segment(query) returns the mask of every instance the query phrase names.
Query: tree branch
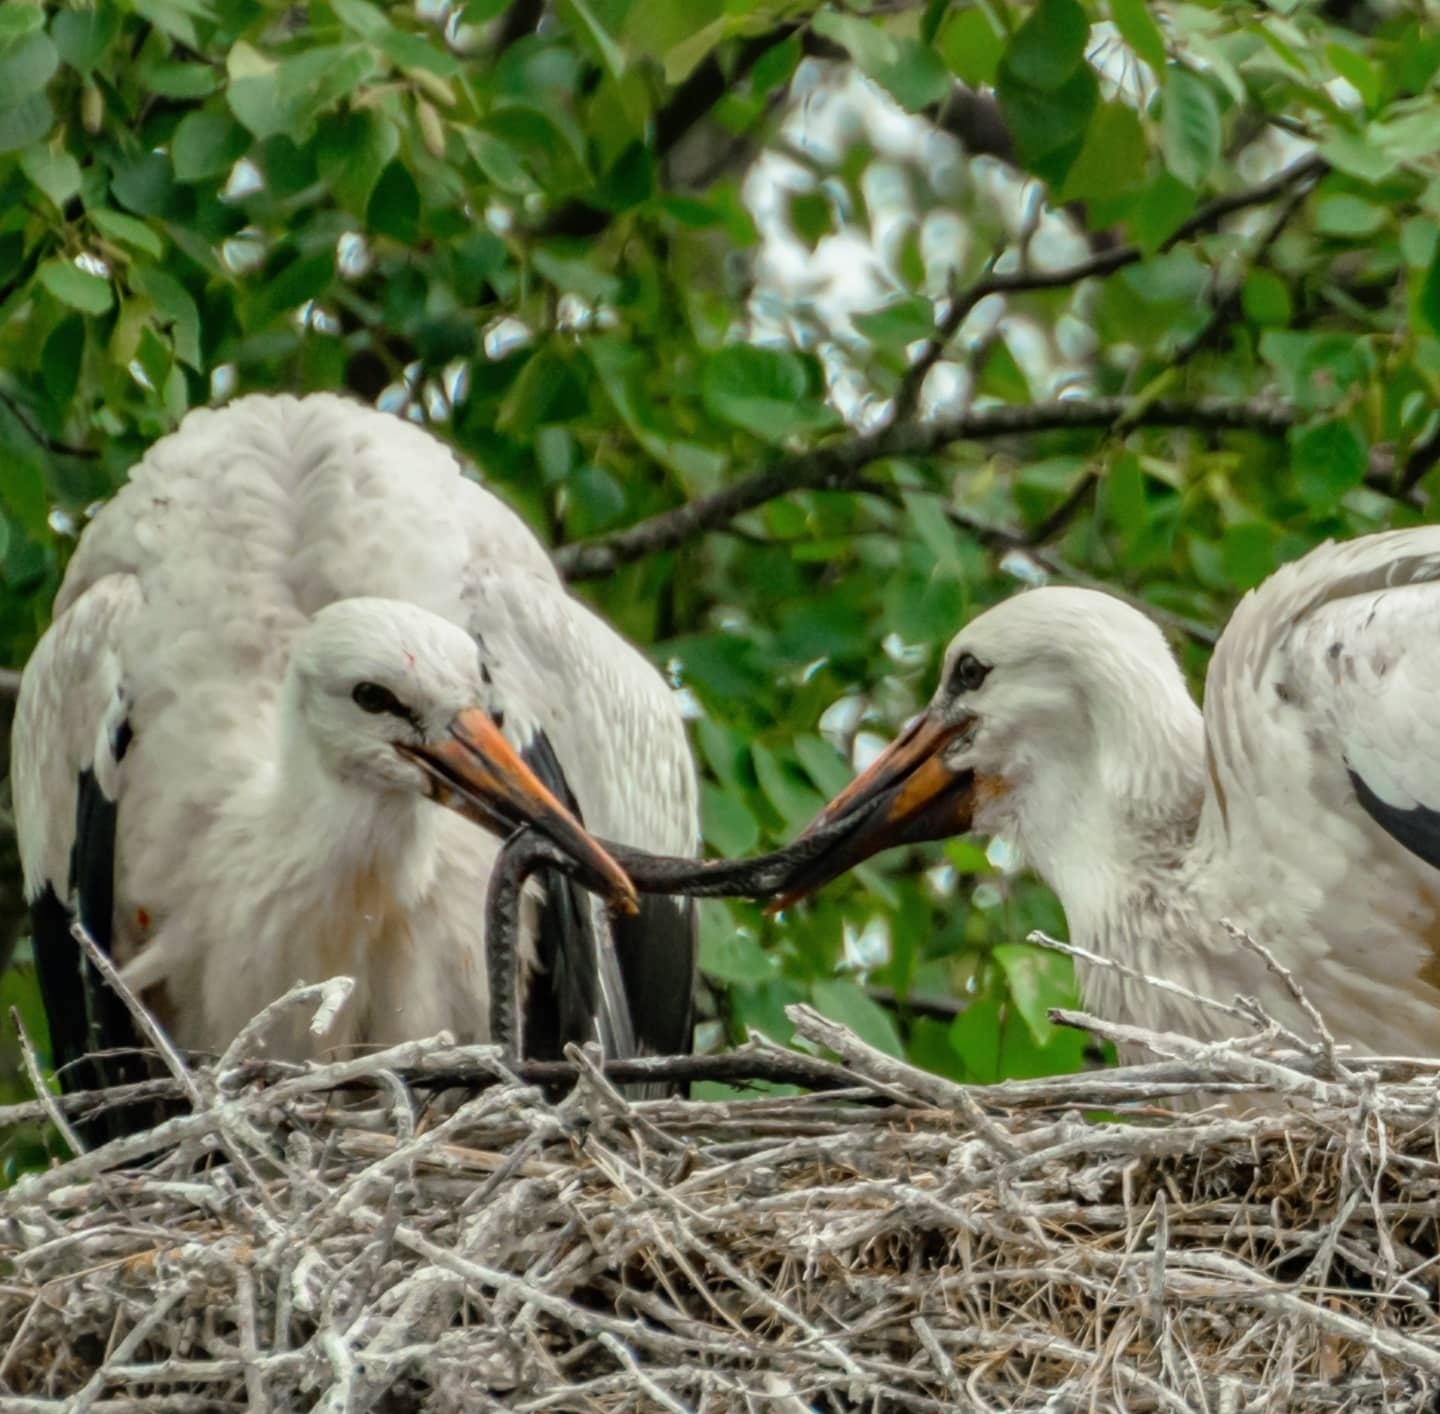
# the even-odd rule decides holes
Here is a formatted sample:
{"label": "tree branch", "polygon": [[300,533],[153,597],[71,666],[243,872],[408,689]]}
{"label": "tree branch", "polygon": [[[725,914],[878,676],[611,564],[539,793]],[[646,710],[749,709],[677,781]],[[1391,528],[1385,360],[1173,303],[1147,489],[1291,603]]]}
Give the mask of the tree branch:
{"label": "tree branch", "polygon": [[[892,424],[873,433],[829,443],[743,479],[711,495],[658,514],[629,527],[560,548],[554,555],[560,570],[571,582],[600,577],[647,555],[670,550],[775,498],[801,490],[847,488],[870,463],[893,456],[930,456],[956,442],[1060,430],[1106,429],[1134,409],[1131,400],[1112,397],[982,409],[924,422]],[[1156,400],[1134,412],[1127,425],[1251,431],[1270,436],[1284,435],[1296,420],[1293,408],[1274,402],[1205,398],[1192,401]]]}
{"label": "tree branch", "polygon": [[1420,481],[1440,460],[1440,422],[1427,436],[1414,443],[1407,457],[1398,486],[1399,494],[1407,497],[1414,492]]}
{"label": "tree branch", "polygon": [[[1093,277],[1106,276],[1143,259],[1146,253],[1133,243],[1102,251],[1074,265],[1045,270],[1027,269],[1003,273],[990,272],[956,295],[927,345],[904,375],[894,401],[891,421],[898,424],[910,418],[917,407],[924,382],[973,308],[990,294],[1009,294],[1066,287]],[[1263,183],[1210,201],[1181,225],[1159,248],[1162,252],[1214,226],[1235,212],[1267,203],[1324,174],[1329,167],[1320,157],[1308,156]]]}
{"label": "tree branch", "polygon": [[84,460],[96,460],[101,453],[91,448],[70,444],[51,437],[42,430],[27,411],[18,401],[6,392],[0,391],[0,404],[6,408],[20,427],[36,444],[49,453]]}

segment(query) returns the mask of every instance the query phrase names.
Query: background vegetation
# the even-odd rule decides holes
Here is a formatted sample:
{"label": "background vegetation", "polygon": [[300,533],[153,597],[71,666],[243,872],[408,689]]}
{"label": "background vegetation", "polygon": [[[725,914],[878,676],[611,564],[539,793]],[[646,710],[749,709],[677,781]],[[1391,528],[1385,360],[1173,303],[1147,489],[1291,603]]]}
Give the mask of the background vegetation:
{"label": "background vegetation", "polygon": [[[9,2],[0,8],[0,658],[18,667],[42,628],[73,535],[146,447],[193,406],[249,390],[341,389],[434,424],[552,544],[576,588],[676,673],[693,703],[709,847],[732,856],[785,840],[930,693],[940,649],[966,616],[1036,577],[1102,582],[1150,607],[1172,630],[1199,687],[1208,645],[1239,594],[1312,543],[1422,518],[1440,444],[1439,27],[1424,3],[903,0],[472,0],[471,4],[134,0],[85,7]],[[1082,1041],[1051,1030],[1043,1014],[1069,987],[1068,966],[1022,941],[1033,926],[1062,929],[1055,903],[1035,884],[998,873],[974,843],[884,857],[777,923],[742,905],[707,913],[703,957],[717,1025],[787,1034],[782,1005],[799,997],[933,1068],[976,1081],[1077,1065]],[[4,892],[7,931],[19,919],[13,879]],[[35,1008],[22,971],[5,993]]]}

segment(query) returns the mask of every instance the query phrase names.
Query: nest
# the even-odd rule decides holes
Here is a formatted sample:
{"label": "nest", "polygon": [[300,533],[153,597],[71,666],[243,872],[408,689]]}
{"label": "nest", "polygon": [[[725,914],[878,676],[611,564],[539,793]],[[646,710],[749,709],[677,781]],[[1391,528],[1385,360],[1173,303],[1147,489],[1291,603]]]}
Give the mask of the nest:
{"label": "nest", "polygon": [[[17,1411],[620,1411],[1295,1410],[1429,1410],[1440,1387],[1440,1337],[1434,1294],[1440,1202],[1440,1063],[1341,1063],[1332,1051],[1276,1049],[1273,1035],[1216,1045],[1124,1030],[1161,1060],[1111,1071],[969,1089],[903,1065],[803,1007],[794,1010],[799,1035],[840,1060],[789,1058],[764,1042],[684,1072],[778,1074],[829,1090],[716,1101],[628,1098],[613,1078],[675,1074],[676,1061],[643,1061],[618,1069],[573,1052],[565,1095],[505,1068],[494,1049],[423,1042],[333,1064],[285,1065],[224,1057],[212,1067],[179,1068],[145,1093],[185,1096],[187,1109],[153,1128],[23,1177],[0,1201],[0,1408]],[[98,1103],[135,1099],[127,1092],[15,1107],[3,1119],[68,1121]],[[1200,1095],[1221,1103],[1184,1113],[1156,1101]],[[276,1005],[326,1001],[313,987]]]}

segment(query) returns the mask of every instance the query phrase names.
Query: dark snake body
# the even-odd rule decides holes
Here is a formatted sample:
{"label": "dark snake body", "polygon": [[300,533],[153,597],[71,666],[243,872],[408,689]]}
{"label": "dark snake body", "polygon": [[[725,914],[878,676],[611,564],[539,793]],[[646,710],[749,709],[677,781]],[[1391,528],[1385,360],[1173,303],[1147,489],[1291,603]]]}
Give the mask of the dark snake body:
{"label": "dark snake body", "polygon": [[[601,845],[627,873],[637,891],[693,897],[771,897],[784,891],[798,870],[824,852],[852,827],[850,819],[843,817],[777,851],[743,860],[702,860],[653,854],[602,839]],[[487,891],[485,932],[490,993],[490,1039],[508,1056],[517,1056],[516,1006],[520,904],[525,882],[540,868],[554,868],[584,883],[580,870],[566,854],[529,828],[510,836],[496,862]]]}

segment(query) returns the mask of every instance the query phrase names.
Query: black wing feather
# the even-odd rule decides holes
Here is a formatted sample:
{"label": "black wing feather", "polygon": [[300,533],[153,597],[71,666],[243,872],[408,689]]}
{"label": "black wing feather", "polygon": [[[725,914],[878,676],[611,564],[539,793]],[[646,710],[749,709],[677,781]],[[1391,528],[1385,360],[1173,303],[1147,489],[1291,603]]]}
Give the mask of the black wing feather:
{"label": "black wing feather", "polygon": [[[543,973],[522,998],[521,1038],[524,1054],[531,1059],[559,1059],[570,1042],[584,1043],[595,1038],[595,1021],[600,1009],[597,939],[587,891],[556,869],[537,872],[543,893],[536,950]],[[539,729],[519,754],[536,776],[583,824],[580,808],[549,738]]]}
{"label": "black wing feather", "polygon": [[662,1055],[689,1054],[693,1048],[694,983],[697,945],[697,915],[695,899],[648,894],[642,898],[638,914],[616,919],[612,926],[636,1038],[642,1051]]}
{"label": "black wing feather", "polygon": [[1402,845],[1430,865],[1440,869],[1440,813],[1421,804],[1407,810],[1392,806],[1381,800],[1355,771],[1347,766],[1348,774],[1359,801],[1368,814]]}
{"label": "black wing feather", "polygon": [[[93,769],[86,768],[77,779],[75,836],[71,854],[69,886],[75,907],[73,915],[48,883],[30,907],[38,980],[50,1032],[52,1056],[65,1094],[144,1080],[152,1074],[128,1008],[84,955],[70,930],[75,916],[107,955],[113,943],[115,849],[118,812],[116,803],[105,795]],[[76,1124],[81,1137],[93,1145],[149,1126],[164,1116],[154,1105],[122,1106]],[[113,744],[118,760],[131,739],[127,722]]]}

